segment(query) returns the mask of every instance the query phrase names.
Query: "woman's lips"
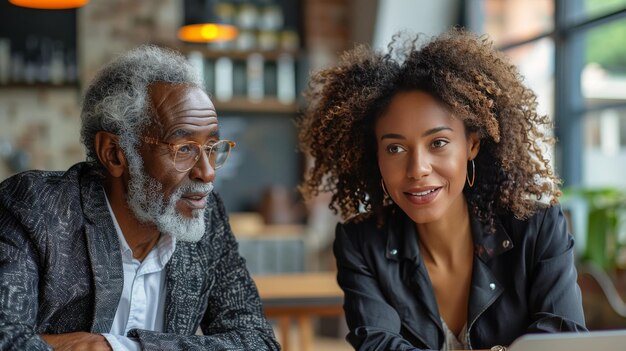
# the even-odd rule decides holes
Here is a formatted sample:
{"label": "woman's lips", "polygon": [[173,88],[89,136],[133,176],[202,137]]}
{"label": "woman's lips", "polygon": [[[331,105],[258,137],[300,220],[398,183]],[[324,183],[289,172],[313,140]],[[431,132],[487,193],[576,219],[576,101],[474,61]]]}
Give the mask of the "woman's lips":
{"label": "woman's lips", "polygon": [[405,196],[410,203],[417,205],[422,205],[427,204],[433,201],[441,190],[441,187],[436,187],[438,188],[420,189],[412,190],[404,193]]}

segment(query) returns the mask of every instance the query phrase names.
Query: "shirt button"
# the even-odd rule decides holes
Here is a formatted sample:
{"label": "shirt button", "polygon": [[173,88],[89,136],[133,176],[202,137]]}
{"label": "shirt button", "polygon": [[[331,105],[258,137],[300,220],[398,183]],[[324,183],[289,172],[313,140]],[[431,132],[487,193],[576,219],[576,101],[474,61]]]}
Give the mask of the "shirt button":
{"label": "shirt button", "polygon": [[505,248],[509,248],[511,246],[511,242],[509,240],[505,240],[502,242],[502,246]]}
{"label": "shirt button", "polygon": [[391,249],[389,252],[389,254],[393,256],[397,255],[398,251],[397,249]]}
{"label": "shirt button", "polygon": [[489,287],[491,290],[495,290],[496,286],[494,283],[490,283],[489,286]]}

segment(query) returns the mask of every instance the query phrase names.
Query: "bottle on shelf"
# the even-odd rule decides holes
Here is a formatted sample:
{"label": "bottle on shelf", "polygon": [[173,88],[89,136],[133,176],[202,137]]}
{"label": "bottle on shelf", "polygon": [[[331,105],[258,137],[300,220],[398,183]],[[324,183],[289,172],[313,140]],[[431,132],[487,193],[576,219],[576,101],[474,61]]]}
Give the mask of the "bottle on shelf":
{"label": "bottle on shelf", "polygon": [[264,59],[262,55],[258,53],[253,53],[248,56],[247,61],[246,69],[247,87],[247,95],[249,100],[255,102],[261,101],[264,97]]}
{"label": "bottle on shelf", "polygon": [[215,62],[215,95],[216,99],[223,101],[228,101],[232,99],[233,95],[233,59],[226,57],[219,57]]}
{"label": "bottle on shelf", "polygon": [[25,83],[30,84],[34,84],[37,80],[38,73],[39,55],[39,38],[34,35],[29,35],[26,40],[26,50],[24,66],[23,75],[22,79]]}
{"label": "bottle on shelf", "polygon": [[288,53],[282,53],[277,62],[277,96],[279,101],[284,104],[292,104],[296,98],[296,83],[295,62],[293,56]]}
{"label": "bottle on shelf", "polygon": [[49,68],[50,78],[50,82],[55,85],[59,85],[65,82],[66,76],[66,71],[65,67],[64,56],[63,43],[60,41],[55,41],[53,45]]}
{"label": "bottle on shelf", "polygon": [[0,38],[0,84],[5,85],[9,83],[11,76],[11,44],[10,39],[6,38]]}

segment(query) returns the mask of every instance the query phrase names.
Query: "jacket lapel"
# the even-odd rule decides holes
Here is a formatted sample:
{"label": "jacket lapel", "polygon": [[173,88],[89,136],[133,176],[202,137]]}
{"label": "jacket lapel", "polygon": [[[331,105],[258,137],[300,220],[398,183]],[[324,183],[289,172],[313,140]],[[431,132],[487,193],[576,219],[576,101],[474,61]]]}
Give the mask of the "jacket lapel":
{"label": "jacket lapel", "polygon": [[206,267],[200,261],[197,248],[195,243],[190,243],[177,241],[176,249],[166,267],[166,290],[165,323],[164,328],[167,333],[174,333],[182,335],[187,335],[195,332],[194,328],[200,323],[197,319],[203,315],[195,312],[198,308],[200,293],[204,290],[202,286],[203,282],[199,277],[198,267]]}
{"label": "jacket lapel", "polygon": [[85,232],[89,256],[91,262],[95,292],[93,318],[91,333],[106,333],[110,332],[113,321],[122,292],[124,280],[121,253],[119,244],[105,198],[104,190],[100,184],[102,180],[91,174],[81,177],[81,191],[83,210],[86,219],[85,224]]}
{"label": "jacket lapel", "polygon": [[[400,310],[405,327],[410,331],[429,348],[436,349],[442,344],[443,332],[436,300],[426,268],[422,263],[419,251],[418,238],[414,224],[408,217],[401,215],[396,215],[393,222],[397,224],[388,226],[387,258],[400,261],[401,276],[420,302],[418,306],[407,306]],[[475,245],[475,252],[468,308],[468,330],[470,330],[477,318],[494,303],[503,292],[503,288],[493,274],[487,263],[493,257],[503,253],[513,248],[512,242],[500,222],[496,221],[496,232],[492,234],[474,217],[470,216],[472,233]],[[389,253],[396,247],[401,247],[397,258]],[[436,340],[432,339],[433,334],[437,336]]]}
{"label": "jacket lapel", "polygon": [[[415,335],[430,349],[438,349],[443,333],[436,300],[431,287],[432,286],[424,265],[421,264],[408,268],[412,265],[407,262],[407,271],[411,270],[414,272],[412,276],[408,278],[409,286],[417,297],[420,303],[417,309],[405,310],[405,313],[410,314],[410,318],[403,318],[406,322],[404,326]],[[437,336],[434,340],[432,336]]]}
{"label": "jacket lapel", "polygon": [[473,266],[472,278],[468,308],[468,330],[471,330],[473,324],[479,318],[481,314],[491,306],[503,292],[504,290],[500,283],[495,277],[487,264],[493,257],[503,253],[513,248],[513,244],[505,230],[499,221],[496,221],[496,233],[491,233],[477,220],[471,217],[471,225],[475,248],[475,254]]}
{"label": "jacket lapel", "polygon": [[[388,239],[388,246],[400,246],[400,266],[402,281],[406,282],[411,291],[419,302],[416,306],[410,304],[399,311],[402,316],[403,325],[423,343],[430,349],[438,349],[443,333],[436,301],[430,280],[425,265],[423,265],[419,251],[418,238],[414,224],[409,218],[402,214],[397,222],[399,225],[394,228],[389,227]],[[434,335],[438,336],[433,340]]]}
{"label": "jacket lapel", "polygon": [[[203,314],[198,312],[207,309],[208,299],[207,284],[206,279],[215,278],[207,271],[210,267],[207,261],[210,257],[199,248],[200,243],[194,243],[177,241],[175,251],[166,267],[166,284],[165,319],[164,328],[166,332],[184,335],[194,334]],[[211,240],[207,236],[214,236],[211,219],[214,203],[208,203],[205,213],[206,231],[201,241]]]}
{"label": "jacket lapel", "polygon": [[499,282],[493,275],[491,271],[487,265],[479,259],[474,258],[472,280],[470,290],[470,295],[468,307],[468,328],[469,330],[479,316],[502,294],[503,290]]}

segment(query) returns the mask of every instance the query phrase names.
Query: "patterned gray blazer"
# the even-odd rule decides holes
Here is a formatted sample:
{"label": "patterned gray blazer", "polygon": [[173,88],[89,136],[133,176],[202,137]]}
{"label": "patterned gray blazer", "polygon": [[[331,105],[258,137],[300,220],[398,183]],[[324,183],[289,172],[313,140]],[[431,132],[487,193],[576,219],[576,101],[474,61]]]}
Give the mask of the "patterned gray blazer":
{"label": "patterned gray blazer", "polygon": [[[113,223],[109,213],[101,184],[103,180],[90,163],[79,163],[65,172],[30,171],[13,176],[0,184],[0,350],[51,350],[37,334],[78,332],[105,333],[110,331],[123,286],[122,258]],[[166,267],[166,297],[164,333],[133,329],[128,335],[138,338],[144,350],[280,350],[271,327],[264,317],[257,290],[239,254],[220,198],[214,193],[210,198],[206,212],[207,232],[198,243],[177,242],[175,251]],[[200,325],[204,336],[194,335]]]}

